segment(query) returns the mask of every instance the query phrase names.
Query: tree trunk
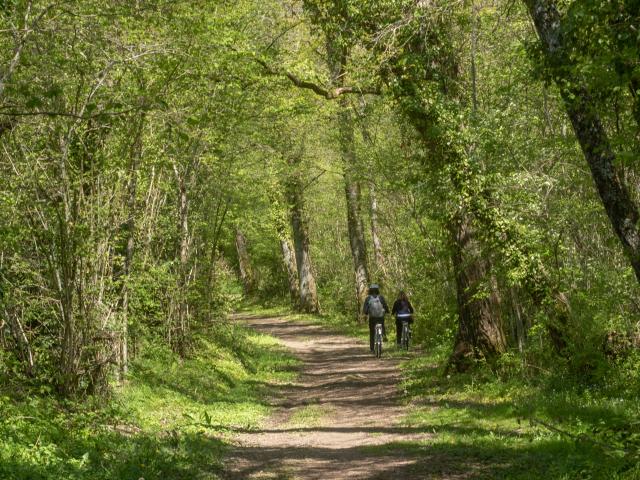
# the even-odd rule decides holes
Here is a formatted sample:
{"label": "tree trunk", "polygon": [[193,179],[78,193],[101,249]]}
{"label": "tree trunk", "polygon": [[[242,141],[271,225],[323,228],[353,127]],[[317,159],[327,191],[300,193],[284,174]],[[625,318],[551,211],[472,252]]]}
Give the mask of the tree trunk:
{"label": "tree trunk", "polygon": [[[303,184],[298,171],[294,172],[288,183],[288,198],[290,206],[290,214],[295,253],[295,258],[299,283],[299,307],[301,311],[312,313],[319,313],[320,309],[315,278],[313,274],[310,252],[310,243],[307,222],[305,215]],[[292,156],[289,162],[297,171],[302,158],[301,154]]]}
{"label": "tree trunk", "polygon": [[[486,285],[490,276],[491,265],[489,260],[483,257],[478,241],[475,237],[470,218],[466,213],[462,213],[455,219],[451,228],[453,252],[452,256],[457,292],[459,326],[452,355],[448,363],[458,371],[465,371],[471,366],[473,359],[484,359],[491,361],[506,351],[506,342],[500,314],[499,298],[493,285]],[[483,292],[488,286],[488,293]]]}
{"label": "tree trunk", "polygon": [[298,279],[297,264],[294,251],[291,244],[290,240],[286,238],[281,238],[280,241],[283,263],[287,272],[289,288],[292,306],[296,309],[299,309],[300,298],[299,281]]}
{"label": "tree trunk", "polygon": [[300,309],[305,312],[310,313],[319,313],[320,309],[317,293],[315,278],[313,274],[309,249],[309,237],[306,222],[300,209],[295,209],[292,213],[292,227],[294,239],[295,253],[299,282],[299,289]]}
{"label": "tree trunk", "polygon": [[179,193],[178,198],[178,229],[180,242],[178,255],[179,261],[177,280],[177,291],[178,299],[177,318],[172,329],[172,347],[176,353],[183,357],[187,355],[189,332],[189,307],[187,298],[189,281],[189,266],[190,244],[188,219],[189,211],[189,201],[187,189],[187,179],[185,175],[181,175],[176,165],[174,165],[174,171],[176,178]]}
{"label": "tree trunk", "polygon": [[522,239],[515,225],[503,217],[499,209],[492,207],[492,193],[478,184],[477,178],[466,158],[455,157],[455,153],[450,156],[456,164],[456,169],[451,170],[451,181],[460,196],[464,201],[464,206],[481,227],[476,236],[481,237],[484,242],[501,252],[503,261],[508,268],[519,272],[520,282],[526,292],[531,298],[536,307],[546,310],[546,328],[555,349],[558,353],[563,352],[567,345],[565,338],[565,329],[570,317],[570,309],[568,301],[555,282],[547,272],[540,258]]}
{"label": "tree trunk", "polygon": [[377,194],[375,188],[375,184],[371,181],[369,185],[370,203],[370,217],[372,240],[376,265],[377,269],[386,277],[385,259],[383,254],[381,241],[379,235],[378,212]]}
{"label": "tree trunk", "polygon": [[249,294],[253,292],[255,288],[255,276],[250,261],[249,253],[248,252],[246,238],[239,228],[236,228],[236,247],[238,256],[240,275],[243,285],[245,293]]}
{"label": "tree trunk", "polygon": [[[343,163],[347,212],[347,223],[350,246],[354,265],[354,270],[357,306],[357,316],[362,322],[361,307],[367,295],[368,290],[369,278],[364,230],[360,207],[360,186],[356,178],[356,159],[354,129],[353,120],[348,99],[344,96],[339,99],[339,108],[337,121],[339,133],[341,154]],[[346,47],[339,45],[328,34],[327,39],[328,63],[333,85],[338,88],[345,85],[345,71],[348,55]]]}
{"label": "tree trunk", "polygon": [[272,207],[272,213],[275,223],[275,229],[279,239],[283,264],[287,273],[288,287],[290,294],[291,307],[296,310],[300,310],[300,283],[298,275],[298,268],[295,249],[290,238],[288,225],[292,225],[292,221],[293,205],[296,201],[292,198],[295,187],[294,180],[297,175],[297,167],[296,158],[289,158],[288,163],[294,167],[290,177],[285,181],[285,188],[284,197],[286,198],[287,210],[282,208],[283,201],[281,196],[282,192],[278,189],[274,189],[270,191],[269,197]]}
{"label": "tree trunk", "polygon": [[634,270],[637,279],[640,283],[640,232],[638,223],[640,216],[637,206],[629,194],[628,188],[615,165],[615,155],[603,125],[597,113],[596,107],[585,85],[571,75],[572,61],[564,50],[561,19],[554,0],[524,0],[532,17],[543,48],[555,72],[555,77],[576,135],[591,171],[592,176],[610,221]]}
{"label": "tree trunk", "polygon": [[367,258],[363,224],[360,209],[360,184],[352,179],[350,173],[345,173],[345,190],[347,202],[347,214],[348,232],[351,250],[354,266],[356,293],[359,311],[368,293],[369,275],[367,264]]}
{"label": "tree trunk", "polygon": [[471,44],[471,55],[470,68],[472,92],[472,111],[475,116],[478,109],[477,84],[477,78],[476,57],[478,45],[478,7],[474,0],[472,0],[472,21]]}
{"label": "tree trunk", "polygon": [[[3,308],[3,313],[15,342],[22,361],[25,367],[25,372],[28,376],[32,376],[34,372],[34,355],[28,338],[20,321],[16,312],[12,313],[8,312],[6,308]],[[2,323],[0,323],[0,331],[2,328]]]}
{"label": "tree trunk", "polygon": [[59,223],[60,245],[60,267],[55,273],[57,280],[63,324],[63,330],[61,352],[61,372],[60,387],[63,395],[69,395],[76,390],[78,376],[77,372],[78,352],[75,312],[73,310],[75,266],[70,254],[72,249],[69,243],[68,232],[64,220],[60,219]]}
{"label": "tree trunk", "polygon": [[115,276],[117,281],[121,281],[120,292],[120,336],[118,344],[118,378],[120,382],[124,381],[128,368],[128,323],[129,291],[128,284],[134,255],[136,222],[135,224],[136,208],[137,180],[138,165],[142,155],[142,138],[144,126],[144,114],[140,119],[130,151],[130,160],[128,172],[126,205],[127,221],[122,225],[124,248],[122,269]]}
{"label": "tree trunk", "polygon": [[[210,239],[209,260],[207,275],[206,289],[207,307],[207,317],[209,322],[212,321],[213,291],[215,280],[217,253],[217,249],[221,231],[224,224],[231,200],[227,197],[226,199],[218,199],[216,210],[213,220],[212,238]],[[222,205],[224,201],[224,207]]]}
{"label": "tree trunk", "polygon": [[[375,181],[372,178],[369,182],[369,207],[371,232],[376,271],[386,277],[386,264],[383,252],[382,245],[379,234],[378,211],[378,205],[376,187]],[[375,147],[375,143],[364,123],[364,116],[361,116],[361,130],[364,141],[373,149]],[[375,168],[375,165],[370,165],[370,169]]]}
{"label": "tree trunk", "polygon": [[509,292],[510,297],[512,306],[512,311],[515,318],[514,331],[514,338],[518,347],[519,352],[522,353],[524,352],[525,343],[526,339],[526,329],[525,324],[522,317],[522,309],[519,302],[515,289],[511,288]]}

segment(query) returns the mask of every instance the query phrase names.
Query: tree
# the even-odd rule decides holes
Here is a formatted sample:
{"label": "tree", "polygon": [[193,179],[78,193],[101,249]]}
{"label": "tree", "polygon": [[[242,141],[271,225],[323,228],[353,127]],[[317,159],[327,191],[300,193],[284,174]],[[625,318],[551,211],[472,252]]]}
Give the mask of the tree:
{"label": "tree", "polygon": [[616,155],[611,146],[607,133],[598,113],[598,109],[586,84],[581,78],[577,67],[570,57],[563,30],[563,22],[554,0],[525,0],[539,36],[542,49],[547,59],[550,69],[559,88],[570,119],[609,219],[635,272],[636,278],[640,283],[640,232],[638,224],[640,220],[637,204],[629,194],[629,189],[616,166]]}

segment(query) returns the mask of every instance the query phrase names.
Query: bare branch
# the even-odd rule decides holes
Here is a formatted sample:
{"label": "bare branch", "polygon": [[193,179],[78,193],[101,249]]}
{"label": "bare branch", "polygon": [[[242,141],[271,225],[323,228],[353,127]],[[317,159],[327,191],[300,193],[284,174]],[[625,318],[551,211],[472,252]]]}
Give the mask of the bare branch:
{"label": "bare branch", "polygon": [[319,174],[314,177],[304,185],[303,185],[301,191],[305,191],[310,187],[317,181],[325,174],[329,171],[325,169],[323,169]]}
{"label": "bare branch", "polygon": [[299,88],[311,90],[318,95],[328,100],[332,100],[336,99],[342,95],[354,93],[363,95],[365,94],[378,95],[382,92],[377,88],[363,88],[356,86],[347,86],[332,88],[328,88],[306,80],[301,79],[292,73],[275,69],[266,62],[258,57],[254,60],[261,65],[269,75],[284,76],[289,79],[292,84]]}
{"label": "bare branch", "polygon": [[37,27],[37,25],[56,5],[55,3],[45,7],[33,21],[29,26],[29,22],[32,11],[32,6],[33,2],[29,1],[26,7],[23,23],[22,33],[15,47],[13,56],[8,65],[5,71],[0,78],[0,96],[4,93],[5,88],[8,81],[18,66],[21,56],[23,50],[29,37]]}
{"label": "bare branch", "polygon": [[116,116],[125,115],[137,111],[145,110],[144,106],[137,108],[130,108],[125,110],[115,111],[101,111],[95,114],[85,115],[76,114],[71,112],[57,111],[42,111],[38,110],[30,111],[22,111],[0,110],[0,117],[4,116],[11,117],[37,116],[60,117],[65,117],[74,118],[80,120],[88,120],[108,116]]}

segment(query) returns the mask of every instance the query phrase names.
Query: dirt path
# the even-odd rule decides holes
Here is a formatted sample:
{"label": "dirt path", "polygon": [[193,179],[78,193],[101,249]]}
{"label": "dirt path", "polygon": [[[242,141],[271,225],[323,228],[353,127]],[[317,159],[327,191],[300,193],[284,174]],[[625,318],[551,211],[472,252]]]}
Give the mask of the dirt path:
{"label": "dirt path", "polygon": [[[427,477],[416,450],[415,442],[429,437],[427,433],[402,426],[400,422],[406,410],[400,404],[398,388],[400,377],[397,361],[388,358],[376,359],[368,351],[368,346],[354,339],[334,334],[321,327],[292,322],[284,318],[238,318],[255,329],[278,338],[303,362],[297,383],[281,388],[274,403],[277,408],[262,430],[239,434],[236,439],[236,447],[225,462],[226,478],[230,480],[251,479],[305,480],[384,479],[465,478],[450,472],[443,477],[436,467]],[[414,446],[401,444],[410,441]]]}

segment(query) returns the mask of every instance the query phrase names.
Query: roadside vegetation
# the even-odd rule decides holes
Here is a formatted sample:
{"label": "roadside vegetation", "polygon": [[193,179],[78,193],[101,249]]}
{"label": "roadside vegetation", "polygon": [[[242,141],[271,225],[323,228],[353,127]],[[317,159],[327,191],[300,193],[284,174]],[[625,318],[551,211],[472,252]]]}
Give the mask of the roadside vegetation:
{"label": "roadside vegetation", "polygon": [[560,365],[544,371],[535,371],[509,364],[491,370],[485,366],[471,373],[460,375],[446,375],[443,368],[443,356],[424,353],[405,362],[405,382],[402,386],[411,411],[405,421],[405,425],[434,433],[426,444],[412,446],[428,457],[458,459],[463,464],[483,465],[476,478],[528,479],[533,478],[578,479],[640,479],[640,435],[638,386],[628,382],[628,376],[618,376],[611,371],[606,381],[597,384],[593,379],[579,382]]}
{"label": "roadside vegetation", "polygon": [[148,347],[144,355],[134,360],[125,386],[115,388],[108,398],[89,398],[82,402],[63,400],[44,392],[37,393],[27,389],[18,392],[3,385],[0,390],[0,478],[16,480],[73,479],[119,480],[127,478],[164,479],[216,479],[221,470],[230,431],[257,428],[270,411],[270,400],[275,385],[290,382],[295,378],[296,363],[274,339],[228,322],[220,322],[215,329],[197,338],[198,354],[183,360],[165,346]]}

